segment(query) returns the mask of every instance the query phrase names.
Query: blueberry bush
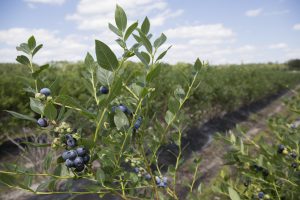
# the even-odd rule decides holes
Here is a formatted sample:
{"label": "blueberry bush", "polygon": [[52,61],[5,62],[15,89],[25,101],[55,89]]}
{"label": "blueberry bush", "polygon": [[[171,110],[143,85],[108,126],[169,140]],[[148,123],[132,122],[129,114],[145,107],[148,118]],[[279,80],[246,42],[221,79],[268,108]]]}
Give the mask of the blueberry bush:
{"label": "blueberry bush", "polygon": [[[38,173],[21,165],[4,163],[0,172],[0,182],[8,187],[21,189],[38,194],[59,194],[63,193],[78,194],[98,194],[102,196],[109,193],[124,199],[178,199],[178,194],[176,190],[177,172],[182,163],[181,154],[181,137],[183,130],[182,120],[183,116],[182,108],[187,100],[199,85],[199,76],[203,63],[198,59],[183,79],[177,82],[172,95],[163,97],[168,99],[168,108],[166,112],[161,114],[159,109],[155,113],[150,112],[157,102],[156,98],[160,92],[155,86],[161,70],[161,61],[170,48],[160,50],[167,38],[163,33],[157,38],[152,40],[153,35],[149,33],[150,23],[146,16],[140,27],[137,21],[128,26],[127,17],[123,9],[117,4],[115,12],[115,25],[109,23],[109,28],[117,37],[116,41],[124,51],[119,59],[108,45],[99,40],[95,40],[95,51],[96,59],[88,52],[86,56],[80,84],[84,86],[89,95],[88,101],[83,105],[75,98],[64,93],[60,93],[59,86],[55,81],[49,83],[43,75],[49,71],[49,64],[38,66],[33,64],[34,59],[43,45],[37,44],[33,35],[26,42],[21,44],[16,49],[23,54],[17,57],[16,61],[28,67],[31,76],[23,77],[26,86],[25,91],[31,94],[29,104],[35,115],[27,115],[12,111],[6,111],[17,118],[32,121],[42,133],[46,133],[52,144],[27,142],[26,144],[41,148],[52,146],[51,150],[43,160],[44,172]],[[163,166],[157,162],[162,146],[171,141],[179,146],[175,166],[165,172],[161,170]],[[70,179],[85,179],[90,181],[83,191],[59,190],[58,183]],[[128,59],[135,57],[141,61],[142,67],[139,73],[128,75]],[[81,116],[89,126],[93,133],[86,133],[79,123],[72,123],[68,121],[69,117],[76,114]],[[46,177],[40,185],[35,189],[31,187],[35,177]],[[134,43],[130,48],[129,43]],[[196,180],[191,180],[191,185]]]}
{"label": "blueberry bush", "polygon": [[[220,113],[232,112],[242,107],[293,87],[300,81],[300,74],[289,70],[284,64],[248,64],[246,65],[216,66],[206,67],[201,73],[198,80],[202,82],[197,89],[193,93],[184,107],[186,113],[194,115],[187,121],[188,126],[220,116]],[[11,118],[9,114],[2,110],[13,110],[33,117],[37,117],[31,112],[29,102],[23,100],[28,98],[32,95],[22,89],[29,86],[24,78],[32,76],[27,69],[17,64],[7,64],[1,63],[0,68],[0,129],[14,138],[25,136],[22,127],[31,128],[35,127],[30,122]],[[39,76],[43,78],[43,84],[41,87],[48,87],[54,83],[51,89],[55,94],[66,94],[76,99],[82,105],[88,109],[94,109],[89,103],[90,99],[90,95],[82,81],[86,68],[83,62],[72,63],[68,62],[56,62],[50,64],[48,69],[41,72]],[[184,81],[185,77],[192,73],[193,66],[190,64],[180,63],[173,65],[161,63],[160,72],[156,79],[150,84],[159,92],[151,93],[154,95],[152,99],[157,99],[156,103],[151,107],[148,108],[149,114],[154,113],[158,110],[166,112],[169,99],[165,96],[172,96],[179,82]],[[129,81],[133,81],[134,74],[141,74],[144,69],[143,63],[139,62],[132,62],[128,60],[124,65],[124,76],[128,77]],[[86,133],[92,133],[89,124],[84,122],[88,121],[74,113],[68,119],[69,122],[76,123],[79,121],[84,128]],[[6,135],[2,134],[0,137],[0,144],[6,140]]]}
{"label": "blueberry bush", "polygon": [[221,194],[226,199],[238,200],[241,199],[263,199],[294,200],[299,199],[300,193],[300,169],[299,165],[300,161],[299,153],[300,131],[300,123],[299,119],[300,109],[300,97],[298,93],[290,100],[286,102],[289,109],[287,116],[277,116],[268,120],[269,130],[260,134],[256,137],[252,137],[239,130],[237,134],[230,133],[225,138],[222,136],[217,137],[225,140],[230,146],[229,151],[226,156],[226,164],[230,166],[230,170],[226,173],[222,171],[222,181],[218,183],[214,189],[216,193]]}

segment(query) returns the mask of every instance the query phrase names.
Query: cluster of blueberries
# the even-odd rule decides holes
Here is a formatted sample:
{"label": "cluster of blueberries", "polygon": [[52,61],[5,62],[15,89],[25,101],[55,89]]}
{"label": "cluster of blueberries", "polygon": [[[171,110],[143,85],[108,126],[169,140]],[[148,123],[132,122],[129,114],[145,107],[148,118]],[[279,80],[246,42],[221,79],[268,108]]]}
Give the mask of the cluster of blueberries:
{"label": "cluster of blueberries", "polygon": [[[37,124],[41,127],[47,127],[48,125],[47,119],[45,118],[40,118],[37,120]],[[41,89],[39,94],[44,95],[46,97],[50,96],[51,94],[51,92],[49,88],[43,88]]]}
{"label": "cluster of blueberries", "polygon": [[[136,167],[134,168],[134,172],[138,174],[138,176],[145,176],[143,177],[147,180],[150,180],[151,179],[151,175],[142,168]],[[167,186],[167,181],[168,181],[167,177],[160,177],[156,176],[155,179],[157,186],[160,187],[166,188]]]}
{"label": "cluster of blueberries", "polygon": [[[117,105],[119,106],[114,106],[113,105],[112,110],[114,113],[116,109],[118,109],[126,114],[131,115],[132,115],[132,113],[125,105],[121,104]],[[143,117],[139,116],[133,127],[133,131],[136,132],[138,130],[142,123],[142,118]],[[110,89],[105,86],[101,86],[99,90],[100,93],[103,94],[108,94]]]}
{"label": "cluster of blueberries", "polygon": [[[62,157],[64,159],[66,167],[70,168],[74,167],[77,172],[80,172],[84,170],[85,166],[89,161],[90,160],[90,156],[88,151],[86,148],[82,147],[79,147],[75,149],[77,150],[70,150],[63,152]],[[76,139],[74,138],[69,134],[67,134],[66,137],[67,141],[66,142],[68,146],[68,147],[72,148],[76,146]]]}
{"label": "cluster of blueberries", "polygon": [[[288,151],[286,147],[282,144],[281,143],[278,147],[277,153],[278,152],[280,154],[285,154],[285,155],[289,154],[290,157],[295,160],[297,157],[297,153],[294,151],[293,151],[290,153],[288,153]],[[291,167],[293,168],[297,168],[298,166],[299,165],[295,162],[292,162]]]}
{"label": "cluster of blueberries", "polygon": [[167,186],[167,179],[168,181],[167,177],[160,177],[156,176],[155,178],[156,182],[156,184],[160,187],[166,188]]}
{"label": "cluster of blueberries", "polygon": [[144,176],[144,177],[146,180],[150,180],[151,179],[151,175],[142,168],[136,167],[134,168],[134,172],[138,174],[139,177]]}

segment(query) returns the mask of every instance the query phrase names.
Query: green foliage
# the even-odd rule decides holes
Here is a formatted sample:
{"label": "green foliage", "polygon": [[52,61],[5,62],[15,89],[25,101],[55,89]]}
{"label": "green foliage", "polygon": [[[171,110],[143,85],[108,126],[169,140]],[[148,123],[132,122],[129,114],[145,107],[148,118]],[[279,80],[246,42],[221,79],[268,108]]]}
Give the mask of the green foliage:
{"label": "green foliage", "polygon": [[291,59],[293,60],[289,60],[287,63],[288,67],[292,70],[300,70],[300,59]]}
{"label": "green foliage", "polygon": [[[35,127],[37,118],[45,118],[50,126],[34,130],[46,133],[52,141],[52,149],[43,161],[43,176],[48,177],[35,191],[31,189],[32,178],[41,176],[30,169],[21,169],[14,165],[14,167],[1,166],[0,182],[9,187],[23,189],[40,194],[51,194],[56,192],[56,183],[62,179],[87,179],[95,184],[87,188],[87,192],[101,195],[112,193],[125,199],[138,198],[155,199],[180,199],[176,186],[179,182],[189,188],[190,199],[197,199],[196,193],[201,193],[201,185],[195,190],[194,185],[198,176],[199,158],[190,167],[194,173],[192,180],[178,181],[177,172],[183,165],[181,142],[183,131],[189,118],[184,113],[199,110],[192,116],[195,121],[208,119],[220,112],[228,112],[299,83],[299,74],[281,68],[252,66],[209,67],[198,59],[193,65],[181,63],[172,66],[160,62],[171,48],[161,49],[167,38],[163,33],[156,39],[152,39],[149,20],[147,16],[140,26],[136,21],[127,28],[127,16],[123,9],[117,4],[115,14],[115,25],[109,23],[109,29],[117,35],[116,41],[124,51],[119,59],[109,46],[99,40],[95,40],[96,60],[88,52],[83,63],[53,63],[49,65],[38,66],[33,64],[33,57],[42,47],[32,35],[26,42],[16,48],[26,55],[17,56],[17,62],[28,67],[29,71],[19,65],[3,64],[0,69],[3,75],[0,80],[1,86],[1,109],[14,110],[5,112],[0,124],[2,128],[6,122],[13,123],[4,127],[14,128],[26,126]],[[272,169],[267,162],[279,157],[269,153],[270,149],[262,145],[263,152],[252,157],[248,150],[248,144],[243,142],[243,138],[231,135],[229,140],[234,146],[233,162],[255,162],[269,170],[272,178],[275,173],[286,180],[292,176],[288,168],[284,174],[278,168]],[[62,157],[54,158],[56,152],[66,149],[65,136],[71,132],[80,146],[84,146],[90,149],[91,159],[82,173],[70,170],[65,167]],[[161,147],[168,143],[178,144],[178,152],[175,166],[170,166],[165,175],[157,160]],[[237,185],[225,183],[222,188],[222,193],[234,200],[249,198]],[[154,178],[166,176],[170,179],[167,186],[158,186]],[[291,137],[285,144],[288,148],[300,149],[292,142],[300,139]],[[51,96],[46,97],[39,93],[40,89],[45,87],[51,89]],[[30,143],[26,145],[42,148],[49,147],[49,144]],[[106,86],[109,90],[108,94],[99,94],[99,86]],[[13,121],[8,117],[7,112],[18,119],[24,119],[28,122]],[[133,63],[127,60],[135,55],[142,63]],[[276,128],[276,135],[282,143],[284,137]],[[136,41],[130,48],[126,42],[130,38]],[[126,106],[127,110],[113,109],[121,105]],[[139,170],[139,174],[131,172],[136,166]],[[275,194],[272,189],[267,188],[266,193]],[[290,183],[298,184],[298,180],[289,179]],[[138,129],[136,123],[139,119],[143,119]],[[266,181],[259,182],[259,187],[263,188]],[[279,188],[276,184],[275,189],[281,192],[284,188]],[[144,179],[146,174],[150,175],[150,180]],[[286,159],[281,157],[281,161],[290,162]],[[99,164],[95,170],[93,163]],[[72,193],[71,189],[65,193]]]}
{"label": "green foliage", "polygon": [[[191,68],[189,73],[185,74],[186,80],[183,86],[179,81],[172,94],[173,100],[178,103],[172,103],[172,111],[162,112],[158,115],[152,115],[156,108],[157,95],[161,95],[155,84],[156,78],[160,75],[161,63],[155,58],[160,46],[166,41],[166,37],[163,33],[155,42],[151,42],[150,23],[147,17],[144,21],[142,27],[138,28],[138,22],[134,23],[127,29],[127,17],[123,9],[117,5],[115,13],[115,25],[109,24],[109,28],[118,36],[116,42],[120,45],[124,52],[120,60],[108,46],[99,40],[95,40],[96,63],[90,53],[87,53],[84,63],[70,73],[69,66],[55,68],[48,65],[40,66],[33,65],[33,56],[40,48],[33,36],[28,39],[27,43],[23,43],[16,49],[26,54],[17,57],[17,61],[29,68],[30,76],[23,77],[29,99],[29,107],[35,114],[34,116],[7,111],[12,115],[20,119],[25,119],[33,122],[36,118],[42,132],[47,133],[47,137],[52,141],[51,150],[43,159],[43,173],[39,174],[34,171],[30,173],[13,168],[1,167],[5,170],[0,171],[0,181],[9,187],[27,190],[39,194],[52,194],[56,192],[55,183],[62,179],[74,179],[78,178],[87,179],[96,185],[87,188],[87,193],[103,194],[111,193],[124,199],[131,198],[179,198],[176,189],[176,171],[182,162],[181,153],[177,156],[176,170],[166,176],[173,179],[173,184],[165,178],[161,171],[161,165],[157,162],[160,147],[174,138],[178,138],[176,143],[181,144],[182,124],[181,126],[182,113],[179,112],[198,84],[198,78],[200,74],[199,59],[197,61],[197,66]],[[74,151],[75,142],[80,146],[89,148],[91,162],[86,161],[83,166],[79,151]],[[144,60],[143,65],[138,64],[138,68],[129,68],[127,60],[132,55]],[[32,178],[41,176],[49,178],[34,190],[27,185],[32,182]],[[132,35],[137,41],[131,48],[127,48],[126,40]],[[64,154],[56,159],[54,159],[55,152],[65,150],[72,150],[71,154]],[[47,147],[50,145],[29,142],[25,144],[39,148]],[[105,94],[97,92],[101,86],[106,86],[109,92]],[[77,161],[82,163],[80,171],[75,165]],[[92,168],[95,162],[101,164],[96,169]],[[135,166],[139,169],[138,174],[132,172]],[[165,122],[158,122],[161,116],[165,118]],[[130,167],[124,167],[124,163],[130,163]],[[157,178],[165,183],[159,185]],[[42,91],[46,88],[51,95]],[[138,48],[145,48],[147,52],[142,51]],[[139,34],[138,36],[133,34],[136,30]],[[12,175],[13,179],[9,180],[8,176]],[[68,117],[72,116],[75,123]],[[74,156],[78,157],[71,163]],[[66,176],[61,176],[63,170]],[[62,163],[66,159],[66,166]],[[196,174],[193,180],[192,186],[196,178]],[[157,122],[161,124],[156,128]],[[66,191],[67,194],[73,191]],[[61,71],[65,75],[60,75]],[[68,161],[66,156],[70,156]]]}
{"label": "green foliage", "polygon": [[[261,191],[264,195],[263,199],[298,199],[299,195],[300,178],[299,155],[300,128],[299,123],[299,109],[293,105],[299,105],[300,101],[299,93],[288,105],[292,111],[288,118],[279,116],[269,120],[269,132],[260,134],[257,138],[252,138],[240,131],[240,134],[235,135],[232,133],[223,139],[230,144],[230,150],[226,156],[228,165],[232,166],[232,173],[226,174],[224,180],[217,185],[220,189],[219,193],[223,195],[227,193],[227,187],[232,188],[238,192],[235,196],[239,196],[243,199],[259,199],[258,195]],[[229,196],[233,199],[233,190],[229,188]]]}

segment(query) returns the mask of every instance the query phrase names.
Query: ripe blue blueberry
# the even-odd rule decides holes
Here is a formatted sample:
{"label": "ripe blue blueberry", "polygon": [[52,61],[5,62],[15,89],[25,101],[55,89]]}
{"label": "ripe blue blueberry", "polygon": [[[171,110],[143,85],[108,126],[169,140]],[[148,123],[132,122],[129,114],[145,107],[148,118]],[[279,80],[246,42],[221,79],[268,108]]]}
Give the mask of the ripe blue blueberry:
{"label": "ripe blue blueberry", "polygon": [[80,172],[83,171],[85,166],[83,165],[77,165],[79,166],[75,166],[75,170],[76,172]]}
{"label": "ripe blue blueberry", "polygon": [[76,157],[74,161],[74,165],[76,168],[80,166],[84,166],[84,162],[82,157],[78,156],[79,157]]}
{"label": "ripe blue blueberry", "polygon": [[41,127],[47,127],[48,125],[48,123],[46,119],[44,118],[40,118],[37,120],[37,124]]}
{"label": "ripe blue blueberry", "polygon": [[138,117],[138,118],[134,125],[134,129],[137,130],[141,125],[142,121],[142,117]]}
{"label": "ripe blue blueberry", "polygon": [[117,108],[123,112],[126,113],[128,108],[122,104],[120,104]]}
{"label": "ripe blue blueberry", "polygon": [[147,180],[150,180],[151,178],[151,176],[148,172],[145,176],[146,181]]}
{"label": "ripe blue blueberry", "polygon": [[167,185],[163,182],[161,182],[157,185],[160,187],[166,187]]}
{"label": "ripe blue blueberry", "polygon": [[82,147],[79,147],[76,149],[78,156],[84,156],[87,152],[86,148]]}
{"label": "ripe blue blueberry", "polygon": [[296,124],[291,124],[290,128],[292,129],[296,129],[297,128]]}
{"label": "ripe blue blueberry", "polygon": [[294,159],[298,158],[297,157],[297,153],[293,151],[291,154],[290,152],[290,156]]}
{"label": "ripe blue blueberry", "polygon": [[70,147],[75,147],[76,145],[76,139],[75,138],[71,138],[67,140],[67,145]]}
{"label": "ripe blue blueberry", "polygon": [[157,176],[155,178],[157,184],[160,184],[161,183],[161,179]]}
{"label": "ripe blue blueberry", "polygon": [[99,91],[100,91],[101,94],[108,94],[109,93],[109,89],[106,87],[105,86],[101,86]]}
{"label": "ripe blue blueberry", "polygon": [[162,179],[165,184],[167,184],[167,179],[168,181],[167,177],[163,177],[163,179]]}
{"label": "ripe blue blueberry", "polygon": [[258,198],[261,199],[265,198],[264,197],[264,193],[263,192],[259,192],[258,194]]}
{"label": "ripe blue blueberry", "polygon": [[135,173],[139,173],[139,168],[137,167],[135,167],[134,170]]}
{"label": "ripe blue blueberry", "polygon": [[66,134],[65,137],[68,141],[68,139],[73,139],[72,135],[70,134]]}
{"label": "ripe blue blueberry", "polygon": [[298,164],[294,162],[291,164],[291,167],[296,168],[298,167]]}
{"label": "ripe blue blueberry", "polygon": [[69,160],[74,160],[77,156],[77,154],[75,150],[71,150],[63,152],[62,157],[64,160],[71,159]]}
{"label": "ripe blue blueberry", "polygon": [[87,154],[83,156],[84,165],[85,164],[87,164],[89,162],[90,158],[91,157]]}
{"label": "ripe blue blueberry", "polygon": [[285,147],[284,145],[280,144],[278,147],[278,153],[282,153],[284,151]]}
{"label": "ripe blue blueberry", "polygon": [[69,168],[74,167],[74,162],[72,160],[68,159],[65,161],[66,168],[67,166]]}
{"label": "ripe blue blueberry", "polygon": [[48,96],[52,93],[51,92],[49,88],[42,88],[40,91],[40,93],[46,95],[44,96]]}

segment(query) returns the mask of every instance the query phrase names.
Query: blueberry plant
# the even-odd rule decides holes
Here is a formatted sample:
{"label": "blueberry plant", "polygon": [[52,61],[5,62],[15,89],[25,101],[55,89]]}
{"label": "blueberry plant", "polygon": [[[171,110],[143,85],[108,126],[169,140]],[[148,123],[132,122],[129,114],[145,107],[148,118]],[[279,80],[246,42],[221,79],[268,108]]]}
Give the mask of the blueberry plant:
{"label": "blueberry plant", "polygon": [[[127,17],[123,9],[117,5],[115,12],[115,25],[109,23],[109,28],[117,37],[116,41],[124,51],[119,59],[112,50],[106,44],[99,40],[95,40],[95,51],[96,59],[88,52],[85,58],[84,63],[86,69],[83,75],[82,83],[91,96],[87,106],[70,96],[56,92],[56,82],[47,85],[41,72],[46,71],[50,65],[37,66],[33,63],[33,59],[41,48],[42,44],[37,45],[34,36],[30,37],[27,42],[18,46],[17,50],[23,53],[16,58],[18,62],[28,67],[31,73],[31,77],[26,77],[27,83],[26,91],[32,94],[30,98],[30,109],[36,113],[36,118],[11,111],[7,111],[15,117],[32,121],[37,124],[40,130],[47,133],[51,141],[52,151],[44,158],[45,173],[36,173],[22,166],[6,164],[0,172],[0,181],[8,187],[22,189],[38,194],[56,194],[60,193],[91,194],[98,194],[102,196],[109,193],[124,199],[179,199],[176,189],[177,172],[182,163],[181,143],[182,133],[183,106],[192,93],[199,85],[198,79],[203,63],[197,58],[190,75],[185,76],[185,81],[178,82],[173,94],[169,99],[167,111],[158,110],[153,115],[149,116],[149,109],[156,104],[155,94],[160,92],[154,86],[161,69],[161,61],[170,48],[160,51],[167,38],[163,33],[152,42],[153,35],[149,33],[150,23],[146,16],[140,27],[137,21],[127,26]],[[176,164],[164,173],[161,169],[162,165],[158,163],[158,158],[163,146],[171,141],[176,144],[179,149],[176,155]],[[62,191],[57,187],[57,183],[68,179],[86,179],[90,182],[84,191]],[[87,134],[84,129],[80,129],[80,122],[71,124],[67,119],[72,113],[76,113],[87,119],[94,132],[93,134]],[[135,57],[142,62],[143,68],[140,73],[126,77],[126,63],[131,57]],[[31,188],[32,178],[41,176],[48,178],[36,189]],[[34,144],[27,142],[27,144],[42,148],[49,144]],[[128,40],[133,44],[130,48]],[[49,168],[55,164],[54,170]],[[196,181],[191,179],[192,184]]]}
{"label": "blueberry plant", "polygon": [[222,180],[214,189],[218,193],[233,200],[246,199],[261,199],[294,200],[299,199],[300,193],[300,169],[299,165],[300,161],[299,153],[300,131],[300,123],[299,119],[300,109],[300,96],[296,95],[291,101],[287,103],[290,112],[289,117],[275,117],[269,120],[269,124],[270,130],[261,134],[254,138],[244,133],[240,129],[238,134],[229,133],[225,138],[221,136],[230,146],[228,154],[226,156],[228,165],[232,167],[228,173],[221,172]]}

